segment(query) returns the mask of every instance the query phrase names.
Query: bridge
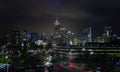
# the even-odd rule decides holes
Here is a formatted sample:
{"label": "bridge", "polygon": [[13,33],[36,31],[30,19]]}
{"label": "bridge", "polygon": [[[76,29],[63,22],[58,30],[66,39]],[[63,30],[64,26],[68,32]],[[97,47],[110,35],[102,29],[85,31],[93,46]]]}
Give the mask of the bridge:
{"label": "bridge", "polygon": [[81,53],[79,54],[84,53],[90,53],[90,52],[95,54],[99,53],[103,53],[107,54],[112,53],[120,53],[120,47],[97,47],[83,46],[55,46],[53,47],[53,51],[55,51],[61,53],[69,53],[67,52],[78,53],[76,54]]}

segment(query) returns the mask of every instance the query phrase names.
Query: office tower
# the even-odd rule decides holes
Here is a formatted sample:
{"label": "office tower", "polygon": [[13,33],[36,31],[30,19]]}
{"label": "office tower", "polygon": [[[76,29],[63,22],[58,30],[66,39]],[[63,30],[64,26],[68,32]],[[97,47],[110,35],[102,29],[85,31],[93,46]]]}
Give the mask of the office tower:
{"label": "office tower", "polygon": [[110,42],[112,35],[112,27],[110,26],[105,26],[104,29],[104,35],[103,33],[104,42]]}
{"label": "office tower", "polygon": [[39,37],[37,33],[31,33],[31,37],[30,41],[33,43],[37,40],[38,40]]}
{"label": "office tower", "polygon": [[55,26],[53,36],[53,43],[56,44],[61,44],[63,42],[62,39],[62,32],[61,31],[65,29],[63,28],[62,27],[59,22],[57,17],[54,24]]}
{"label": "office tower", "polygon": [[105,26],[104,31],[106,35],[106,37],[111,37],[112,35],[112,27],[110,26]]}
{"label": "office tower", "polygon": [[20,44],[21,40],[20,31],[12,31],[11,36],[11,44],[15,44],[16,45]]}
{"label": "office tower", "polygon": [[86,28],[83,32],[82,37],[82,43],[91,42],[92,42],[92,32],[91,27]]}

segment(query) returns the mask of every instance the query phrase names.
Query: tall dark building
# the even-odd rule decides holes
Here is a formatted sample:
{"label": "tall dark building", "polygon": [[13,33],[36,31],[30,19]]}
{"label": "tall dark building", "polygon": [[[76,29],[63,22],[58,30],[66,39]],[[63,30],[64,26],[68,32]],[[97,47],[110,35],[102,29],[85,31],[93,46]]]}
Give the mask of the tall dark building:
{"label": "tall dark building", "polygon": [[12,31],[11,34],[11,44],[15,44],[16,45],[20,44],[21,40],[20,31]]}
{"label": "tall dark building", "polygon": [[89,28],[86,28],[83,32],[81,40],[82,40],[82,43],[91,42],[92,42],[92,32],[91,27],[87,27]]}
{"label": "tall dark building", "polygon": [[62,45],[60,44],[65,44],[66,42],[66,31],[64,26],[60,25],[60,24],[57,18],[56,19],[54,24],[55,26],[53,36],[53,41],[52,39],[53,42],[51,43]]}
{"label": "tall dark building", "polygon": [[28,40],[27,39],[27,33],[29,33],[25,30],[21,31],[20,35],[21,33],[21,37],[23,40],[24,41]]}
{"label": "tall dark building", "polygon": [[37,33],[31,33],[31,42],[35,42],[39,37]]}
{"label": "tall dark building", "polygon": [[61,42],[61,36],[62,38],[61,33],[61,29],[60,31],[61,27],[60,22],[59,24],[57,17],[54,24],[55,25],[53,37],[53,43],[58,44],[62,43]]}

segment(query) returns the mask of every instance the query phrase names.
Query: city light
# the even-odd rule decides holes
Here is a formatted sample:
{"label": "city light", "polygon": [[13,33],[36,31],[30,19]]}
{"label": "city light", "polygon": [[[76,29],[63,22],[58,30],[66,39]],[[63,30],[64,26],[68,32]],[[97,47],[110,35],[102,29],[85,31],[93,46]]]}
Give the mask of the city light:
{"label": "city light", "polygon": [[[20,33],[20,31],[12,31],[12,34],[8,36],[4,39],[3,40],[1,39],[0,41],[5,43],[2,44],[1,42],[1,63],[8,63],[12,64],[16,60],[21,60],[17,62],[14,63],[18,63],[18,65],[22,65],[24,69],[24,65],[27,66],[27,63],[32,65],[37,63],[38,64],[34,66],[37,67],[44,67],[44,71],[47,72],[49,72],[51,68],[50,67],[55,70],[54,68],[57,67],[61,71],[63,71],[65,68],[67,71],[74,72],[74,70],[85,72],[92,72],[92,70],[98,72],[103,72],[101,71],[104,66],[97,66],[97,64],[102,64],[103,62],[103,58],[105,57],[108,59],[104,59],[106,66],[113,64],[113,69],[115,66],[116,70],[120,70],[117,68],[120,67],[120,63],[118,59],[120,58],[119,54],[118,53],[120,52],[119,48],[120,44],[120,40],[118,36],[116,35],[112,35],[112,31],[111,28],[107,27],[105,27],[105,33],[103,33],[103,35],[96,37],[93,40],[92,35],[91,27],[86,28],[83,32],[83,37],[82,35],[81,39],[77,38],[75,33],[69,30],[68,30],[58,22],[58,19],[55,23],[54,29],[52,34],[47,36],[47,34],[43,33],[39,35],[38,33],[33,32],[27,32],[27,31],[23,34]],[[9,72],[9,66],[7,66],[7,71]],[[14,60],[14,57],[15,58],[17,59]],[[75,60],[75,58],[77,59],[79,60]],[[53,66],[57,64],[57,66]],[[25,71],[29,71],[31,70],[27,70]],[[112,61],[111,59],[112,56]]]}

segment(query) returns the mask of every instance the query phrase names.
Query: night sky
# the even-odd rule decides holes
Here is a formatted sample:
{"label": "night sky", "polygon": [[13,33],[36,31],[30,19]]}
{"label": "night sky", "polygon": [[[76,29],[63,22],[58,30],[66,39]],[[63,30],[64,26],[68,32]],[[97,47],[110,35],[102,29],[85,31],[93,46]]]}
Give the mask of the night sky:
{"label": "night sky", "polygon": [[13,30],[26,30],[31,32],[35,32],[39,33],[44,32],[48,34],[49,34],[53,31],[55,18],[58,17],[60,23],[68,29],[75,33],[77,36],[81,36],[83,29],[90,26],[92,27],[93,33],[95,35],[102,35],[104,26],[109,25],[107,26],[112,26],[114,34],[115,33],[120,34],[120,30],[119,26],[120,22],[120,1],[118,0],[0,0],[0,35],[4,35],[4,34],[8,33]]}

